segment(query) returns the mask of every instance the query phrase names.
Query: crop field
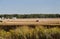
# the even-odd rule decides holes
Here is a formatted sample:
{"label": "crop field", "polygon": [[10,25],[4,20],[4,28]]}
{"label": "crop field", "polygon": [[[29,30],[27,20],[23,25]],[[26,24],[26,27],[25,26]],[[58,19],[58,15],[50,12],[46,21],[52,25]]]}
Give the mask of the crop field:
{"label": "crop field", "polygon": [[38,19],[39,18],[35,19],[6,19],[0,20],[0,39],[60,39],[60,18],[44,18]]}
{"label": "crop field", "polygon": [[0,25],[60,25],[60,18],[42,18],[38,19],[40,18],[32,19],[33,18],[29,19],[6,19],[0,20],[3,22],[0,22]]}

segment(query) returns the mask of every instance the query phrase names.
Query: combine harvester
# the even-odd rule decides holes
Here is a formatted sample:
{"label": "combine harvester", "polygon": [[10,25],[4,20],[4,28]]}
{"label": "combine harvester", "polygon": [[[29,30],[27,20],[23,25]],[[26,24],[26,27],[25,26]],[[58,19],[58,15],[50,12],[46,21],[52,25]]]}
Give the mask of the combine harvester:
{"label": "combine harvester", "polygon": [[57,25],[60,25],[60,18],[35,18],[37,19],[33,18],[34,19],[30,18],[29,19],[25,18],[27,19],[4,19],[0,20],[0,25],[3,26],[11,26],[16,25],[14,26],[21,25],[55,25],[53,26]]}

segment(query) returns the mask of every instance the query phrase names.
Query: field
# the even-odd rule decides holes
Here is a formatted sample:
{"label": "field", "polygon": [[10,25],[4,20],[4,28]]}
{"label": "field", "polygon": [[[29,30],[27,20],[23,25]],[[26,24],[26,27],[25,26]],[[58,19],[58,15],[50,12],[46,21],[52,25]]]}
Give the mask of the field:
{"label": "field", "polygon": [[[5,19],[1,21],[3,22],[0,22],[0,39],[60,39],[60,18],[48,18],[50,19],[46,18],[37,19],[39,18],[35,19]],[[45,27],[48,25],[50,27]],[[40,21],[35,21],[38,20]],[[51,28],[51,26],[52,26],[52,27]]]}
{"label": "field", "polygon": [[[29,19],[3,19],[1,23],[0,21],[0,25],[60,25],[60,18],[42,18],[38,19],[40,18],[32,19],[33,18]],[[37,23],[37,21],[38,21],[38,22]]]}

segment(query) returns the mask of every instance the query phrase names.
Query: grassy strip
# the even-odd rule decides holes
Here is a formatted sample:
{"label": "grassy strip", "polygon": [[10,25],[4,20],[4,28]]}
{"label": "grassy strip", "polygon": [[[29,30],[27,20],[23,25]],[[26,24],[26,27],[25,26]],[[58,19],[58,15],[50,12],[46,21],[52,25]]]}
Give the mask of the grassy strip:
{"label": "grassy strip", "polygon": [[34,28],[29,27],[25,26],[21,27],[19,27],[13,30],[11,30],[8,32],[6,32],[6,31],[2,29],[1,31],[0,29],[0,39],[60,39],[60,28],[57,27],[51,28],[48,29],[40,26],[38,26]]}

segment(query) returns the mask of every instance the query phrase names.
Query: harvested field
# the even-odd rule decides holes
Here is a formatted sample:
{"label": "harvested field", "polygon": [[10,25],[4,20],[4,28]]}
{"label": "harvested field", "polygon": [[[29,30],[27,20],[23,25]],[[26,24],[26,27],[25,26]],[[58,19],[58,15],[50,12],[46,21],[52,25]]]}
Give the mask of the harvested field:
{"label": "harvested field", "polygon": [[1,23],[0,21],[0,25],[60,25],[60,18],[42,18],[38,19],[40,18],[32,19],[33,18],[29,19],[3,19]]}
{"label": "harvested field", "polygon": [[[6,19],[0,20],[0,39],[60,39],[60,18],[44,18],[38,19],[39,18],[35,19]],[[45,27],[46,25],[47,27]],[[47,26],[47,25],[48,25],[49,26]],[[54,27],[53,28],[53,26],[54,26]]]}

